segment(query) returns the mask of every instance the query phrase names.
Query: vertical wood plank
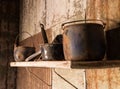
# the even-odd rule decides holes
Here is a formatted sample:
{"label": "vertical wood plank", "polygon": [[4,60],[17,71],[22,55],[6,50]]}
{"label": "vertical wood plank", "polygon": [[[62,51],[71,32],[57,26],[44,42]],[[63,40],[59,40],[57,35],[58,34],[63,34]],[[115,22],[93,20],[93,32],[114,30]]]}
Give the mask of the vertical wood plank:
{"label": "vertical wood plank", "polygon": [[[87,18],[88,18],[92,19],[91,18],[95,19],[98,18],[104,21],[105,21],[106,25],[106,29],[104,30],[111,30],[111,29],[116,27],[118,24],[115,22],[120,22],[120,11],[119,13],[120,7],[119,8],[120,4],[120,1],[118,0],[113,0],[115,1],[111,0],[88,0],[87,7],[88,15],[87,13]],[[120,72],[119,68],[109,68],[107,69],[92,69],[86,70],[87,87],[87,89],[119,89],[120,87],[119,80],[120,82],[120,75],[119,71]]]}

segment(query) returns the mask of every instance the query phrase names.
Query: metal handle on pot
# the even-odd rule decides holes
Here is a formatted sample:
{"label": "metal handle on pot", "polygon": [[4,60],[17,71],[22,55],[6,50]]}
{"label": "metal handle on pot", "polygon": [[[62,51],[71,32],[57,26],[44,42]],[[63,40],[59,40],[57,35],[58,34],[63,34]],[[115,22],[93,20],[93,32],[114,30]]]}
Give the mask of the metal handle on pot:
{"label": "metal handle on pot", "polygon": [[[32,37],[33,36],[29,33],[25,31],[24,31],[20,33],[16,36],[14,44],[14,46],[18,46],[17,43],[18,38],[22,33],[26,33]],[[33,46],[34,48],[34,44],[33,42]]]}
{"label": "metal handle on pot", "polygon": [[40,23],[41,31],[44,42],[44,43],[48,43],[48,39],[44,28],[44,25]]}
{"label": "metal handle on pot", "polygon": [[39,52],[34,53],[25,59],[25,61],[29,61],[39,55],[41,56],[41,50],[37,51]]}
{"label": "metal handle on pot", "polygon": [[101,20],[97,19],[88,19],[86,20],[78,20],[74,21],[66,22],[61,25],[63,29],[63,26],[66,24],[68,24],[77,22],[86,21],[84,22],[89,21],[101,21],[104,29],[106,24]]}

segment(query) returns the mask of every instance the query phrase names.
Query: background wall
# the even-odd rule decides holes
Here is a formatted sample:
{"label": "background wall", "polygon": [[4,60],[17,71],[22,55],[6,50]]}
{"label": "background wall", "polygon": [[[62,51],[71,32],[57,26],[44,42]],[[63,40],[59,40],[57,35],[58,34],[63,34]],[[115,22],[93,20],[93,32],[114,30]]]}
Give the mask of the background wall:
{"label": "background wall", "polygon": [[15,38],[18,33],[19,29],[19,0],[0,0],[0,89],[16,89],[16,68],[12,68],[9,66],[9,62],[14,61],[13,54],[13,46]]}
{"label": "background wall", "polygon": [[[41,33],[38,33],[41,31],[40,27],[40,23],[44,23],[42,24],[46,25],[46,7],[45,3],[46,5],[46,0],[21,0],[20,3],[21,7],[20,5],[20,32],[24,31],[28,32],[32,35],[35,35],[34,38],[28,39],[25,38],[31,37],[27,34],[21,34],[21,40],[25,39],[25,41],[20,45],[32,46],[34,44],[36,48],[36,51],[39,50],[41,42],[42,43],[43,43],[42,36],[41,38]],[[17,89],[51,89],[51,69],[43,68],[18,68],[17,81]],[[51,35],[51,31],[47,30],[47,35],[49,39],[50,41],[52,37]]]}
{"label": "background wall", "polygon": [[[120,1],[118,0],[67,0],[23,0],[22,2],[21,0],[21,4],[20,25],[20,31],[27,31],[33,35],[35,35],[34,41],[33,41],[35,44],[37,49],[39,49],[39,44],[43,42],[42,39],[40,31],[39,22],[43,23],[44,24],[47,31],[47,33],[50,43],[58,34],[62,33],[61,26],[62,23],[68,21],[81,19],[85,19],[85,12],[86,14],[86,19],[100,19],[106,22],[106,27],[105,31],[113,28],[119,25],[111,20],[114,20],[119,23],[120,21]],[[120,87],[119,81],[120,79],[120,69],[118,68],[110,68],[106,69],[97,69],[77,70],[69,69],[71,70],[56,69],[56,71],[72,83],[79,89],[107,89],[119,89]],[[30,68],[31,71],[37,75],[37,77],[36,77],[24,68],[19,68],[18,73],[17,85],[17,89],[52,89],[50,88],[57,89],[75,89],[72,87],[55,74],[54,70],[50,69],[38,68]],[[25,38],[28,38],[28,35],[23,34],[21,37],[21,40],[26,39],[26,43],[23,44],[25,45],[30,45],[32,44],[30,40]],[[40,82],[43,80],[48,83],[47,84],[46,83]],[[48,86],[47,85],[48,84],[51,85],[52,83],[52,86]]]}

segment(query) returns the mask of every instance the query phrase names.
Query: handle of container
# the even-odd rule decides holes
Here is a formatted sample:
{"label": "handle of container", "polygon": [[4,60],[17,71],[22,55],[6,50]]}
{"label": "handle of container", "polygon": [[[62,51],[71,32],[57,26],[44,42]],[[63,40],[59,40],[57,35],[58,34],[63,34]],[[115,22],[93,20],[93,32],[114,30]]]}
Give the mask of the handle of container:
{"label": "handle of container", "polygon": [[97,19],[88,19],[86,20],[78,20],[67,22],[66,22],[61,25],[63,29],[63,26],[66,24],[68,24],[77,22],[86,21],[84,22],[89,21],[101,21],[104,29],[106,24],[101,20]]}
{"label": "handle of container", "polygon": [[41,23],[40,22],[41,31],[44,43],[48,43],[48,40],[46,32],[44,28],[44,25]]}
{"label": "handle of container", "polygon": [[[18,46],[17,43],[18,38],[21,34],[26,33],[32,37],[32,35],[28,32],[24,31],[20,33],[16,36],[14,44],[14,46],[18,47],[16,46]],[[34,48],[34,44],[33,42],[33,46]],[[33,39],[32,38],[32,40],[33,40]]]}

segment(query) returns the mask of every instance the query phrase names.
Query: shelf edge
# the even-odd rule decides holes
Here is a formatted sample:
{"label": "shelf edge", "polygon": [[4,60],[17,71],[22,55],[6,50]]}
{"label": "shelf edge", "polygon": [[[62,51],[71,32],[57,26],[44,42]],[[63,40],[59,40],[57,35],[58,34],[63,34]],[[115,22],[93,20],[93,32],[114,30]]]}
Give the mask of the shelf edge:
{"label": "shelf edge", "polygon": [[71,62],[69,61],[41,61],[37,62],[33,61],[35,62],[11,62],[10,65],[12,67],[41,67],[54,68],[71,68]]}

